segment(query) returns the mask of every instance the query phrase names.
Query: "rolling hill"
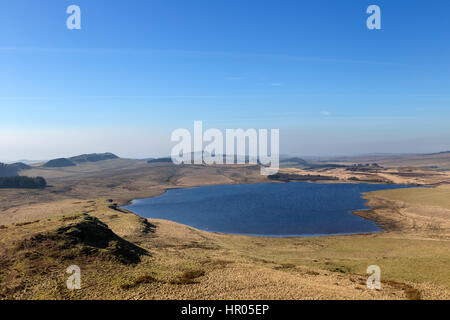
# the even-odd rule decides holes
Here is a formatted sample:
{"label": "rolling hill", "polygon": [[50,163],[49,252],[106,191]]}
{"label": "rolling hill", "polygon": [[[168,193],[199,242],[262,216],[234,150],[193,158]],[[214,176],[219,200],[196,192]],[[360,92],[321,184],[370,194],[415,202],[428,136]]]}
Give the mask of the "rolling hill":
{"label": "rolling hill", "polygon": [[68,158],[68,160],[69,160],[76,163],[95,162],[100,161],[111,159],[118,159],[119,157],[114,154],[108,152],[106,153],[102,153],[96,154],[98,153],[90,154],[85,154],[72,157]]}
{"label": "rolling hill", "polygon": [[57,158],[59,159],[54,159],[49,161],[44,164],[43,163],[43,167],[50,168],[54,168],[67,167],[76,166],[76,164],[70,160],[66,158]]}
{"label": "rolling hill", "polygon": [[20,163],[6,164],[0,163],[0,176],[4,176],[2,177],[9,176],[16,176],[18,175],[18,171],[23,170],[30,169],[31,167],[23,163],[18,162]]}
{"label": "rolling hill", "polygon": [[332,162],[344,165],[376,163],[384,167],[417,167],[441,170],[450,170],[450,151],[443,151],[445,152],[422,154],[386,154],[364,155],[348,157],[323,158],[313,162],[319,164],[328,163]]}
{"label": "rolling hill", "polygon": [[102,153],[84,154],[67,158],[60,158],[51,160],[42,165],[43,167],[50,168],[72,167],[78,164],[82,164],[91,162],[95,162],[112,159],[119,159],[119,157],[111,153],[107,152],[108,153]]}

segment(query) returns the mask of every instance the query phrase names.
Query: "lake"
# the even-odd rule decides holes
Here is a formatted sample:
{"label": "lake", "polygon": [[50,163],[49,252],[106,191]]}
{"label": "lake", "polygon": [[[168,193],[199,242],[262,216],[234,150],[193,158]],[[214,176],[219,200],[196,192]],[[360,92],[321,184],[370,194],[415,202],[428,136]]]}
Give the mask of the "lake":
{"label": "lake", "polygon": [[382,230],[376,223],[352,214],[354,210],[369,209],[365,204],[365,200],[361,198],[362,193],[378,190],[404,188],[408,186],[373,184],[359,184],[291,182],[287,183],[273,183],[207,186],[183,189],[172,189],[161,195],[153,198],[134,200],[131,205],[124,207],[144,217],[170,220],[206,231],[265,236],[317,236],[377,232]]}

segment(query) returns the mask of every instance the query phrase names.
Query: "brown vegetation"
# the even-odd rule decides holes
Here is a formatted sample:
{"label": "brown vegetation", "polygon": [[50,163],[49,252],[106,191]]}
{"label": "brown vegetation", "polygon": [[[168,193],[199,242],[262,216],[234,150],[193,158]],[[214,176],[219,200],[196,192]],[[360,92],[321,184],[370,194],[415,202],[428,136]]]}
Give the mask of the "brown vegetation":
{"label": "brown vegetation", "polygon": [[[70,169],[33,169],[47,172],[50,188],[39,190],[2,190],[0,196],[0,297],[11,299],[434,299],[450,299],[450,259],[448,231],[448,209],[442,199],[447,187],[429,188],[425,194],[420,187],[410,198],[401,193],[383,191],[367,194],[369,203],[374,209],[358,213],[383,224],[387,231],[376,234],[311,238],[267,238],[209,233],[168,221],[142,218],[119,207],[132,199],[159,195],[167,189],[210,184],[268,182],[267,178],[260,176],[259,166],[179,166],[131,161],[126,165],[122,158],[80,165]],[[409,179],[430,183],[444,177],[446,173],[422,176],[396,174],[406,171],[394,169],[381,169],[377,174],[387,179],[400,179],[405,182]],[[382,268],[382,290],[369,290],[366,286],[366,267],[374,263]],[[82,273],[82,290],[69,291],[66,287],[66,268],[73,264],[80,266]],[[337,168],[320,170],[320,175],[337,176],[344,181],[351,175],[362,178],[364,173]],[[313,175],[315,171],[305,171],[305,175]],[[291,174],[293,169],[283,169]]]}

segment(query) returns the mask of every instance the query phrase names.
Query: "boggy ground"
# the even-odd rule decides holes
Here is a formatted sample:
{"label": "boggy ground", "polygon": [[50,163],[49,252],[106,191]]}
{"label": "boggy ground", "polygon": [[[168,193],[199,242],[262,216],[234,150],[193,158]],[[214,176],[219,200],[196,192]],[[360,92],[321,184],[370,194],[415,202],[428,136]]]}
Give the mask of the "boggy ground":
{"label": "boggy ground", "polygon": [[[190,186],[200,184],[265,182],[257,168],[244,166],[240,168],[188,167],[170,168],[162,166],[143,169],[124,169],[102,174],[49,179],[54,189],[29,191],[30,196],[20,199],[19,195],[28,195],[26,190],[1,190],[0,233],[0,297],[4,299],[450,299],[450,245],[448,235],[448,209],[441,197],[449,190],[444,187],[413,190],[413,196],[400,190],[375,192],[366,195],[369,201],[379,201],[380,206],[360,214],[383,223],[387,230],[378,234],[307,238],[271,238],[230,235],[205,232],[169,221],[142,218],[117,206],[132,198],[145,197],[161,193],[165,188]],[[69,291],[66,286],[66,268],[74,264],[80,266],[82,274],[82,290]],[[374,264],[381,267],[382,290],[369,290],[366,286],[366,268]]]}

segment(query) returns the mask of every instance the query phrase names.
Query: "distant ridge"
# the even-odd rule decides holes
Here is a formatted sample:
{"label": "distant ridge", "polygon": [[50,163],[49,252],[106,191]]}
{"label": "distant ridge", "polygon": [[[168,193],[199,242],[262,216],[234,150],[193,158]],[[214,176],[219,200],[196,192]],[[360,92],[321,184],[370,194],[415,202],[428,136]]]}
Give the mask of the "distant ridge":
{"label": "distant ridge", "polygon": [[8,165],[4,164],[5,163],[0,163],[0,176],[6,177],[13,176],[17,176],[17,170],[15,170]]}
{"label": "distant ridge", "polygon": [[54,159],[47,162],[43,165],[43,167],[52,168],[65,167],[76,166],[76,164],[68,159],[66,158],[57,158],[59,159]]}
{"label": "distant ridge", "polygon": [[68,167],[75,166],[79,164],[90,162],[96,162],[111,159],[118,159],[119,157],[111,153],[107,152],[108,153],[102,153],[84,154],[67,158],[60,158],[51,160],[42,165],[45,167],[52,168],[63,167]]}
{"label": "distant ridge", "polygon": [[294,158],[287,158],[280,161],[280,163],[284,165],[285,166],[293,166],[301,168],[306,168],[310,167],[310,164],[305,160],[301,158],[297,157],[292,157]]}
{"label": "distant ridge", "polygon": [[47,184],[46,180],[44,178],[40,177],[15,176],[11,176],[13,177],[0,177],[0,188],[9,188],[30,189],[45,188]]}
{"label": "distant ridge", "polygon": [[18,163],[8,164],[0,163],[0,176],[4,177],[17,176],[18,176],[18,171],[23,170],[30,169],[31,167],[23,163],[19,162]]}
{"label": "distant ridge", "polygon": [[163,157],[165,158],[161,158],[151,159],[146,162],[149,163],[159,163],[163,162],[165,163],[172,162],[172,159],[169,157]]}
{"label": "distant ridge", "polygon": [[289,167],[291,167],[301,169],[316,169],[335,168],[341,168],[346,167],[345,165],[333,164],[317,164],[311,163],[301,158],[295,157],[294,158],[290,158],[281,160],[280,163],[280,167],[284,168]]}
{"label": "distant ridge", "polygon": [[119,157],[114,154],[108,152],[106,153],[101,153],[85,154],[72,157],[68,158],[68,160],[78,163],[93,162],[101,161],[111,159],[118,159]]}
{"label": "distant ridge", "polygon": [[423,154],[429,156],[431,155],[431,156],[434,155],[435,155],[450,154],[450,151],[444,151],[436,153],[433,153]]}

